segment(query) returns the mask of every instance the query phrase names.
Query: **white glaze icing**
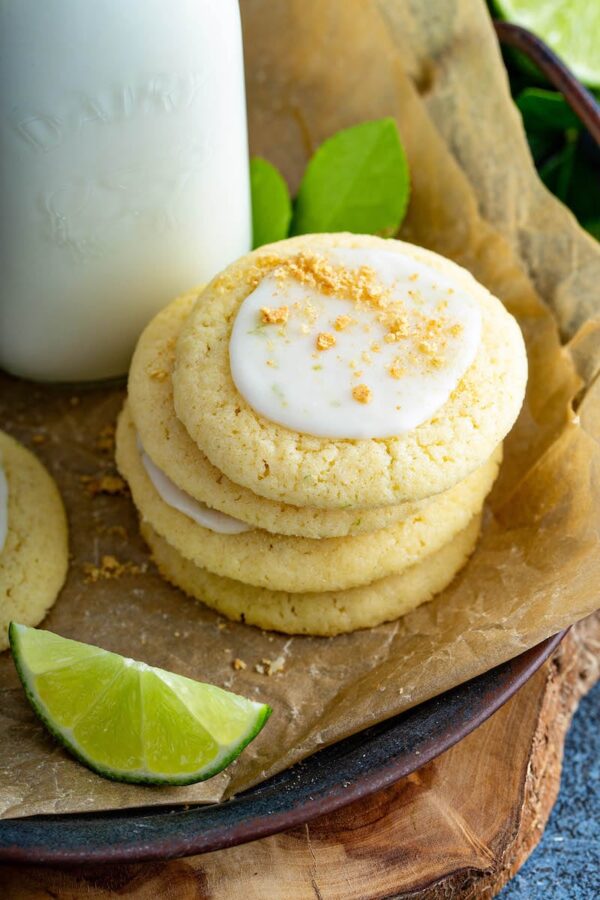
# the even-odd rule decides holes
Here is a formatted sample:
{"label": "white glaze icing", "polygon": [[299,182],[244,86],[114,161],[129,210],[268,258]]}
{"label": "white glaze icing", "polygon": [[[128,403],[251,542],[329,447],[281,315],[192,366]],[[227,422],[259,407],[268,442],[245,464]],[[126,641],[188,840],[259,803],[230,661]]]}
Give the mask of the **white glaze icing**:
{"label": "white glaze icing", "polygon": [[3,550],[8,532],[8,483],[5,471],[2,465],[2,461],[0,457],[0,552]]}
{"label": "white glaze icing", "polygon": [[[385,438],[410,431],[429,419],[446,402],[475,357],[481,337],[481,315],[476,301],[470,297],[461,282],[399,253],[369,248],[338,248],[319,251],[331,264],[353,270],[366,265],[374,271],[378,282],[390,289],[390,298],[411,324],[412,336],[386,344],[387,327],[379,319],[379,309],[336,296],[328,296],[289,277],[283,283],[273,274],[267,275],[241,305],[233,327],[229,348],[231,371],[236,387],[252,408],[268,419],[295,431],[326,438],[347,439]],[[443,329],[443,350],[434,359],[421,349],[425,322],[437,322]],[[286,306],[290,312],[286,325],[262,324],[261,307],[271,309]],[[323,351],[316,350],[316,337],[322,332],[335,336],[335,346]],[[367,403],[357,402],[352,391],[356,385],[365,385],[371,393]],[[340,316],[351,316],[355,324],[336,332],[334,322]],[[312,307],[312,321],[306,312],[307,301]]]}
{"label": "white glaze icing", "polygon": [[213,509],[198,501],[182,490],[155,464],[145,451],[138,436],[137,441],[141,459],[148,476],[159,495],[166,504],[182,513],[200,525],[214,532],[225,534],[237,534],[251,530],[251,526],[235,518]]}

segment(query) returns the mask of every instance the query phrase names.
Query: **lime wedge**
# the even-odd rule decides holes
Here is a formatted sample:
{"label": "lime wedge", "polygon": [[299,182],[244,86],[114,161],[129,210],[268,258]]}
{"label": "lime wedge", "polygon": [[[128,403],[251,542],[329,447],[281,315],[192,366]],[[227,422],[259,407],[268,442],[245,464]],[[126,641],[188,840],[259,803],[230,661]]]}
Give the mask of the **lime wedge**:
{"label": "lime wedge", "polygon": [[64,638],[50,632],[10,623],[9,639],[16,668],[31,705],[48,729],[83,763],[105,777],[126,782],[179,785],[205,780],[223,770],[261,730],[271,712],[271,708],[208,684],[201,683],[89,645]]}
{"label": "lime wedge", "polygon": [[583,83],[591,87],[600,87],[600,4],[594,0],[494,0],[494,5],[502,17],[516,24],[523,26],[539,36],[556,52]]}

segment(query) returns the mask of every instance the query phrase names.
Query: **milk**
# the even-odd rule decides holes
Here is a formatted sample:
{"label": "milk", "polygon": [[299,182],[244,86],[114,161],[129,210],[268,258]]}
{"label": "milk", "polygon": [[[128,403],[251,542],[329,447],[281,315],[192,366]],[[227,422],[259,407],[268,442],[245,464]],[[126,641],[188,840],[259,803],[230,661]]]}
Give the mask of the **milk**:
{"label": "milk", "polygon": [[251,246],[251,223],[242,49],[238,3],[233,0],[0,0],[0,366],[28,378],[64,381],[103,379],[125,373],[138,334],[153,314],[179,292],[205,281]]}

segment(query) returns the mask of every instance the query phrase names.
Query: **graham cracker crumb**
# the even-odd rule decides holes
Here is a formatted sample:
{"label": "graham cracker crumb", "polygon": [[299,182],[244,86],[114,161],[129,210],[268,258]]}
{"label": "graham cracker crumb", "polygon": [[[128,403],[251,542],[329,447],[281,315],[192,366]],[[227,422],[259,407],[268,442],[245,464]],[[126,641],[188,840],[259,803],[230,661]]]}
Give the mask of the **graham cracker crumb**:
{"label": "graham cracker crumb", "polygon": [[86,582],[95,583],[101,580],[115,579],[120,577],[125,574],[141,574],[146,571],[145,565],[140,566],[130,562],[121,562],[111,555],[103,555],[99,566],[92,563],[84,563],[83,567]]}
{"label": "graham cracker crumb", "polygon": [[260,311],[261,317],[261,322],[264,324],[287,324],[289,313],[289,306],[281,306],[277,308],[261,307]]}
{"label": "graham cracker crumb", "polygon": [[336,343],[336,339],[334,335],[328,332],[322,332],[318,334],[316,341],[316,345],[318,350],[322,351],[332,348]]}
{"label": "graham cracker crumb", "polygon": [[406,371],[404,367],[396,360],[389,366],[388,371],[391,377],[395,379],[400,379],[404,375]]}
{"label": "graham cracker crumb", "polygon": [[388,334],[383,339],[389,342],[388,335],[393,336],[393,341],[410,336],[411,330],[407,318],[396,310],[389,310],[378,315],[379,320],[387,329]]}
{"label": "graham cracker crumb", "polygon": [[[256,288],[269,271],[275,269],[281,262],[281,257],[274,254],[267,254],[255,258],[254,264],[246,273],[245,277],[246,281],[251,288]],[[216,278],[212,285],[221,293],[230,289],[234,286],[236,282],[231,280],[231,276],[224,274]]]}
{"label": "graham cracker crumb", "polygon": [[378,307],[385,305],[391,292],[377,280],[376,273],[373,268],[365,265],[351,270],[342,265],[333,265],[321,254],[309,252],[302,252],[281,261],[276,274],[279,282],[282,283],[286,277],[290,277],[304,285],[311,287],[326,295],[342,297],[353,301],[358,304],[366,304]]}
{"label": "graham cracker crumb", "polygon": [[260,663],[255,664],[254,669],[257,673],[270,677],[283,672],[285,665],[285,658],[279,655],[276,659],[272,660],[268,658],[263,658]]}
{"label": "graham cracker crumb", "polygon": [[127,489],[127,484],[121,477],[116,475],[105,474],[97,477],[91,476],[80,476],[80,482],[84,485],[87,492],[93,497],[99,494],[104,494],[113,495],[126,493]]}
{"label": "graham cracker crumb", "polygon": [[352,395],[355,400],[363,404],[367,404],[371,401],[372,397],[372,391],[367,385],[363,384],[359,384],[352,388]]}
{"label": "graham cracker crumb", "polygon": [[355,323],[355,320],[351,317],[347,315],[341,315],[336,318],[334,322],[334,326],[335,330],[339,331],[343,331],[350,325]]}
{"label": "graham cracker crumb", "polygon": [[102,452],[111,453],[114,451],[115,437],[115,424],[109,423],[101,428],[95,443],[97,449]]}

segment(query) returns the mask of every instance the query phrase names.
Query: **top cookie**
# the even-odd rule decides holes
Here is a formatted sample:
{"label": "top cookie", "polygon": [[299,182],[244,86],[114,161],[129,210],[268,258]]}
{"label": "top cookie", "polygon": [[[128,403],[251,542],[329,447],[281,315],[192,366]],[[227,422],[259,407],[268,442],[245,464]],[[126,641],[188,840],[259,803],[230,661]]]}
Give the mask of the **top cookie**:
{"label": "top cookie", "polygon": [[191,436],[211,462],[235,482],[266,498],[299,506],[367,508],[416,500],[447,490],[487,460],[515,421],[524,395],[528,365],[519,326],[500,303],[465,270],[438,255],[405,243],[364,236],[342,234],[302,236],[262,248],[236,262],[207,286],[179,336],[173,378],[175,410]]}
{"label": "top cookie", "polygon": [[[312,538],[338,537],[380,530],[415,513],[416,505],[410,503],[364,510],[348,509],[323,509],[293,506],[261,497],[242,486],[232,482],[207,459],[175,415],[171,377],[175,356],[175,342],[201,291],[193,290],[172,302],[154,317],[139,338],[130,368],[128,386],[129,405],[141,443],[153,462],[181,489],[197,500],[214,509],[241,520],[251,526],[275,533]],[[420,506],[430,501],[420,501]]]}

